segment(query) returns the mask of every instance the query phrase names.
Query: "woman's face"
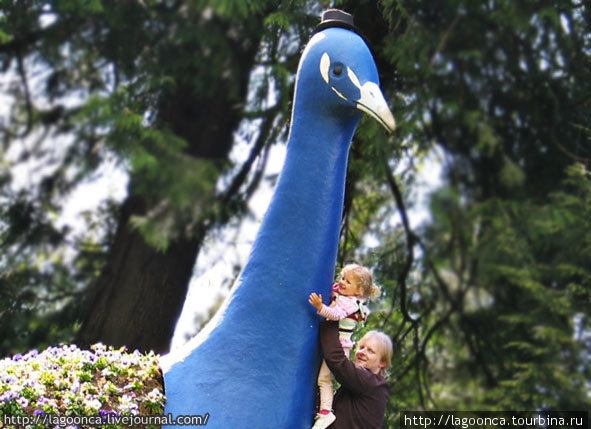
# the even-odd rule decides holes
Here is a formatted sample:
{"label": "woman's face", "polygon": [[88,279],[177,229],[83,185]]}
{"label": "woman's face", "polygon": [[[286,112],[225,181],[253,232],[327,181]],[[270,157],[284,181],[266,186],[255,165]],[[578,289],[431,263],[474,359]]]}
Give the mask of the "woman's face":
{"label": "woman's face", "polygon": [[370,337],[369,338],[363,337],[360,341],[355,357],[355,364],[368,370],[377,375],[381,369],[385,367],[385,363],[382,361],[381,354],[382,356],[380,345],[377,339]]}

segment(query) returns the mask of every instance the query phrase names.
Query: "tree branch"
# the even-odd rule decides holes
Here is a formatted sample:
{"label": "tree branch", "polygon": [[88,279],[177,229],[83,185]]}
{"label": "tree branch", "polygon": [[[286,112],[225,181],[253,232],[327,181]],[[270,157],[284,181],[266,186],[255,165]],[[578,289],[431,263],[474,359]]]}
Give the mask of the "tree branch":
{"label": "tree branch", "polygon": [[[400,191],[397,185],[392,172],[388,163],[388,159],[383,152],[381,157],[384,171],[388,184],[396,202],[399,214],[400,214],[406,237],[407,253],[407,259],[404,268],[400,273],[397,280],[400,291],[400,308],[404,318],[411,323],[418,323],[418,319],[415,319],[409,315],[406,300],[406,281],[414,260],[414,247],[416,238],[410,227],[404,202]],[[384,320],[387,320],[394,310],[392,305],[388,317]]]}
{"label": "tree branch", "polygon": [[444,49],[448,39],[455,27],[458,23],[462,16],[457,15],[454,19],[450,25],[445,31],[442,36],[436,48],[436,49],[431,58],[430,63],[431,67],[434,64],[436,56]]}
{"label": "tree branch", "polygon": [[222,195],[221,198],[223,203],[228,204],[241,187],[251,169],[254,162],[262,151],[267,141],[267,138],[270,132],[272,122],[269,117],[264,117],[261,126],[261,131],[247,159],[242,166],[240,170],[236,175],[227,189]]}
{"label": "tree branch", "polygon": [[25,102],[25,106],[27,113],[27,122],[25,131],[18,137],[24,137],[29,134],[32,129],[33,117],[33,111],[28,80],[25,69],[23,57],[20,51],[17,54],[17,69],[20,77],[24,92]]}
{"label": "tree branch", "polygon": [[266,144],[268,145],[264,145],[264,149],[261,160],[255,172],[253,179],[245,192],[246,200],[250,197],[258,187],[259,184],[263,176],[268,160],[269,153],[271,148],[271,144]]}
{"label": "tree branch", "polygon": [[420,365],[423,357],[424,359],[424,354],[420,353],[419,344],[419,338],[418,325],[414,323],[414,332],[415,334],[413,338],[413,345],[415,349],[415,357],[416,355],[415,363],[416,367],[415,369],[415,373],[417,384],[417,390],[422,409],[426,409],[425,402],[422,390],[421,369]]}

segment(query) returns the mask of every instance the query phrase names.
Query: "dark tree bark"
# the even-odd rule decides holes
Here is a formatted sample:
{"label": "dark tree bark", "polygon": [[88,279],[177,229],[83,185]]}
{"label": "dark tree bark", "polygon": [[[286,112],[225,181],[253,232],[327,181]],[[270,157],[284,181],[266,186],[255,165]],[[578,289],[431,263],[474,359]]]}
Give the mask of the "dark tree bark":
{"label": "dark tree bark", "polygon": [[171,243],[165,252],[161,252],[146,243],[141,233],[129,225],[129,216],[145,212],[145,205],[142,197],[130,196],[123,204],[119,220],[119,225],[105,268],[91,293],[91,298],[88,303],[88,314],[78,334],[77,344],[87,346],[99,341],[117,347],[125,345],[130,349],[151,350],[161,353],[167,352],[177,318],[182,308],[192,270],[202,239],[203,234],[191,239],[178,240]]}
{"label": "dark tree bark", "polygon": [[[145,215],[151,208],[145,195],[135,195],[132,177],[130,195],[121,207],[117,231],[103,272],[87,297],[87,314],[76,339],[77,344],[87,346],[99,341],[117,347],[122,346],[143,351],[153,350],[158,353],[166,353],[185,299],[193,268],[207,228],[202,221],[191,236],[172,241],[165,251],[160,251],[147,244],[142,234],[130,225],[130,216]],[[227,41],[229,46],[226,73],[211,84],[218,88],[215,94],[205,95],[196,93],[189,81],[181,82],[173,95],[161,100],[158,120],[188,142],[185,154],[196,157],[222,161],[226,160],[233,143],[233,134],[241,118],[241,101],[245,99],[249,74],[254,62],[263,29],[262,23],[252,23],[247,26],[233,26],[217,21],[207,25],[222,25],[224,33],[233,34]],[[191,55],[199,49],[185,46],[178,55]],[[195,76],[184,70],[183,75],[192,80]]]}

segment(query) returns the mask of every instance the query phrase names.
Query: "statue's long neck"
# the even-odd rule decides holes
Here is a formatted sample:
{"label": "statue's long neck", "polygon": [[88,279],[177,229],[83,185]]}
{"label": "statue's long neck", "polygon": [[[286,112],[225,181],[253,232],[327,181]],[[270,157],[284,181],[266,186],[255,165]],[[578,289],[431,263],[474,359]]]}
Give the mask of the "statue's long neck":
{"label": "statue's long neck", "polygon": [[[286,159],[269,208],[265,216],[247,264],[242,273],[241,284],[257,290],[249,291],[235,291],[240,294],[280,294],[286,300],[305,303],[309,290],[321,291],[329,287],[332,281],[338,246],[339,231],[341,222],[347,161],[350,143],[359,118],[352,117],[346,122],[331,121],[312,112],[304,112],[294,117],[287,149]],[[260,296],[257,301],[268,309],[267,305],[277,305],[277,297],[269,297],[269,302]],[[239,300],[251,307],[254,297]],[[251,281],[259,278],[267,279],[261,291],[261,283]]]}

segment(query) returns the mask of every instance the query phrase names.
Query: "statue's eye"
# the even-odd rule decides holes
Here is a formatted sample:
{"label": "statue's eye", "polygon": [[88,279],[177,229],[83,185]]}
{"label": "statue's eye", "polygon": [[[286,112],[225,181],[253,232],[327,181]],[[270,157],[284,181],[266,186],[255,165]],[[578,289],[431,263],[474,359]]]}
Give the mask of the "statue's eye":
{"label": "statue's eye", "polygon": [[343,67],[340,65],[335,65],[335,66],[333,70],[333,74],[336,76],[340,76],[343,72]]}

